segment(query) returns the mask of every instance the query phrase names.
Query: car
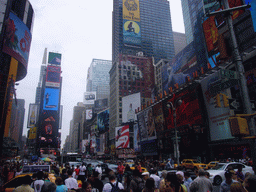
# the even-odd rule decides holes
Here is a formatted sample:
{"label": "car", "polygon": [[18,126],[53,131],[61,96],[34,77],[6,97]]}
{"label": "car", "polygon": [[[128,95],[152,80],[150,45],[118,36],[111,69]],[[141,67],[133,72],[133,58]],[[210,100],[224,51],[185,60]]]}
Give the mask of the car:
{"label": "car", "polygon": [[253,168],[250,166],[248,166],[238,162],[231,162],[229,163],[219,163],[214,167],[206,171],[209,172],[210,176],[209,180],[210,179],[214,185],[220,185],[225,178],[225,171],[232,169],[236,172],[237,171],[239,166],[242,165],[242,171],[244,175],[247,173],[255,174],[254,173]]}
{"label": "car", "polygon": [[80,162],[68,162],[68,164],[71,168],[74,164],[74,168],[76,168],[78,164],[80,166],[83,164]]}
{"label": "car", "polygon": [[181,168],[184,169],[188,169],[195,170],[204,169],[206,168],[206,164],[204,164],[195,159],[184,159],[180,165]]}
{"label": "car", "polygon": [[206,169],[210,169],[216,166],[219,162],[220,161],[212,161],[208,163],[205,169],[208,170]]}
{"label": "car", "polygon": [[28,175],[32,177],[33,172],[34,173],[38,173],[36,172],[41,171],[49,173],[48,175],[49,179],[51,182],[55,182],[56,179],[53,173],[50,173],[50,165],[24,165],[22,171],[22,173],[9,181],[2,186],[0,188],[0,192],[12,192],[14,189],[22,184],[22,178],[27,175]]}
{"label": "car", "polygon": [[[125,163],[129,165],[131,170],[135,170],[135,163],[130,163],[132,162],[128,163]],[[145,167],[141,167],[142,172],[148,172],[148,171]]]}

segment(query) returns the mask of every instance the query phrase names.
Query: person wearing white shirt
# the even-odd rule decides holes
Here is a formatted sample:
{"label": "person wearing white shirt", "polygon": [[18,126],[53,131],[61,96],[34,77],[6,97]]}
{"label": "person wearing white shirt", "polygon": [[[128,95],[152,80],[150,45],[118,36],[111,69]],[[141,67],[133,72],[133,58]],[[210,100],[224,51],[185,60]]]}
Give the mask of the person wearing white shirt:
{"label": "person wearing white shirt", "polygon": [[95,169],[95,171],[99,173],[99,179],[101,180],[102,173],[102,169],[100,164],[98,164]]}
{"label": "person wearing white shirt", "polygon": [[158,173],[156,169],[154,169],[152,174],[149,176],[154,179],[155,183],[155,188],[158,189],[159,189],[160,185],[160,180],[161,180],[159,176],[157,175]]}
{"label": "person wearing white shirt", "polygon": [[78,188],[78,184],[76,179],[74,178],[72,178],[72,170],[68,170],[68,177],[70,177],[65,180],[65,184],[69,190],[72,189],[77,189]]}
{"label": "person wearing white shirt", "polygon": [[80,166],[79,170],[80,168],[78,179],[76,180],[81,180],[82,182],[86,180],[85,174],[86,172],[86,167],[84,163]]}
{"label": "person wearing white shirt", "polygon": [[111,192],[112,188],[112,184],[114,187],[116,184],[117,181],[118,183],[118,186],[119,190],[123,190],[124,188],[125,187],[121,184],[123,183],[121,183],[116,180],[116,178],[115,173],[112,173],[112,171],[109,175],[109,181],[111,182],[109,182],[104,185],[103,190],[102,192]]}

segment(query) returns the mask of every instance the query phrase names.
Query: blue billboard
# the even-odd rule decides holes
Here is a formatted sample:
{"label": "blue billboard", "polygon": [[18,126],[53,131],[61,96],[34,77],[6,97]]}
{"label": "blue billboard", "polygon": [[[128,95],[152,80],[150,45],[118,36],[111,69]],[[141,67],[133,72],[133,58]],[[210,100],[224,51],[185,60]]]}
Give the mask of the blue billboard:
{"label": "blue billboard", "polygon": [[109,109],[108,109],[104,111],[102,111],[102,112],[98,114],[97,118],[97,122],[98,128],[99,133],[104,133],[109,130]]}
{"label": "blue billboard", "polygon": [[59,106],[59,97],[60,91],[59,89],[49,88],[45,88],[44,97],[43,110],[52,110],[57,111]]}
{"label": "blue billboard", "polygon": [[141,33],[140,22],[134,21],[123,19],[123,42],[124,44],[141,45]]}

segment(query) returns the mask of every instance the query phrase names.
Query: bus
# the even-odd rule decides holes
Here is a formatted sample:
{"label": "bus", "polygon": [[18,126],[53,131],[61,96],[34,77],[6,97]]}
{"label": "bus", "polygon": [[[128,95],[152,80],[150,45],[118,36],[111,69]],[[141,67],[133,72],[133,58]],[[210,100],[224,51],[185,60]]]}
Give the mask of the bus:
{"label": "bus", "polygon": [[67,153],[67,154],[63,156],[63,161],[64,163],[69,162],[82,162],[82,155],[78,153],[72,153],[71,152]]}

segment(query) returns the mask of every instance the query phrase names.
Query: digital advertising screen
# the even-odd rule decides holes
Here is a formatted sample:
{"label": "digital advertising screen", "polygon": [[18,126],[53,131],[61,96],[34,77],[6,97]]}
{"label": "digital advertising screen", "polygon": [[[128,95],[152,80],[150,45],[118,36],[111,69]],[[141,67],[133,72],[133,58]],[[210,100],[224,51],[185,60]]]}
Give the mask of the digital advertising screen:
{"label": "digital advertising screen", "polygon": [[125,125],[125,126],[116,127],[115,130],[115,137],[116,149],[123,148],[128,148],[130,147],[129,138],[129,125]]}
{"label": "digital advertising screen", "polygon": [[61,67],[56,66],[52,66],[48,65],[47,68],[46,78],[46,82],[45,86],[48,87],[54,87],[58,88],[60,87],[61,77]]}
{"label": "digital advertising screen", "polygon": [[98,112],[97,119],[98,130],[100,134],[103,133],[104,133],[109,130],[109,109],[103,111],[99,113]]}
{"label": "digital advertising screen", "polygon": [[84,93],[83,104],[89,105],[88,104],[94,105],[94,103],[96,99],[96,92],[86,92]]}
{"label": "digital advertising screen", "polygon": [[122,97],[122,122],[124,123],[134,121],[138,120],[137,119],[137,117],[135,115],[135,109],[138,109],[138,107],[141,107],[141,97],[140,93],[136,93],[128,96]]}
{"label": "digital advertising screen", "polygon": [[59,97],[60,91],[59,89],[49,88],[45,88],[44,97],[43,110],[49,110],[58,111],[59,105]]}
{"label": "digital advertising screen", "polygon": [[49,64],[61,65],[61,54],[59,53],[49,52],[48,61]]}
{"label": "digital advertising screen", "polygon": [[28,122],[26,123],[28,123],[27,127],[30,128],[34,127],[36,124],[38,120],[39,115],[38,111],[39,113],[39,105],[35,104],[30,104],[29,107]]}

